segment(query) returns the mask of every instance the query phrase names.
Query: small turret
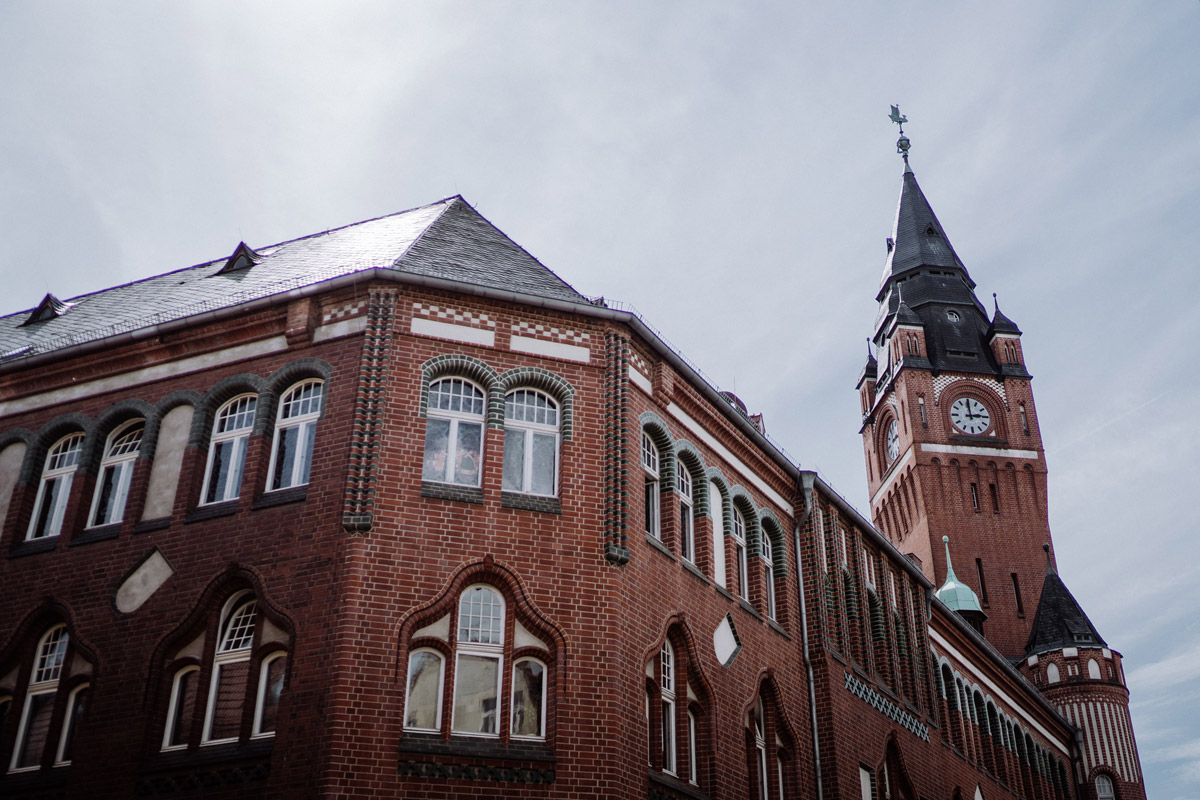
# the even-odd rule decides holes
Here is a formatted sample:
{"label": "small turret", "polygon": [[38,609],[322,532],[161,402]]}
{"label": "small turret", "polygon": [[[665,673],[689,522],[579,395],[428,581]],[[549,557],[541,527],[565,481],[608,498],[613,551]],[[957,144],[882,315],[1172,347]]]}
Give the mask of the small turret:
{"label": "small turret", "polygon": [[984,622],[987,616],[983,611],[977,595],[968,585],[960,581],[953,570],[948,543],[950,538],[944,535],[942,539],[946,551],[947,571],[946,581],[935,593],[941,602],[960,616],[982,635]]}

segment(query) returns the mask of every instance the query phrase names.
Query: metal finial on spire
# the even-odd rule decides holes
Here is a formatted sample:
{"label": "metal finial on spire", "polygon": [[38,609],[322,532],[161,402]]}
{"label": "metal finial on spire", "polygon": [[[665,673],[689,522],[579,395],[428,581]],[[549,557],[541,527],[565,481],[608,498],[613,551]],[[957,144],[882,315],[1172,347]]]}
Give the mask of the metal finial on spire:
{"label": "metal finial on spire", "polygon": [[952,580],[957,581],[957,578],[953,570],[949,548],[948,544],[949,540],[949,536],[945,535],[941,538],[945,547],[947,566],[947,582]]}
{"label": "metal finial on spire", "polygon": [[993,291],[994,308],[994,312],[998,314],[998,304],[997,293]]}
{"label": "metal finial on spire", "polygon": [[1050,556],[1051,549],[1049,543],[1045,543],[1041,546],[1045,553],[1047,562],[1047,572],[1053,572],[1054,570],[1053,566],[1051,562],[1051,554]]}
{"label": "metal finial on spire", "polygon": [[911,146],[910,140],[904,134],[902,125],[908,121],[907,117],[900,114],[898,105],[892,105],[889,117],[891,121],[899,126],[900,137],[897,141],[897,152],[902,155],[906,168],[906,172],[911,171],[908,162],[908,152]]}

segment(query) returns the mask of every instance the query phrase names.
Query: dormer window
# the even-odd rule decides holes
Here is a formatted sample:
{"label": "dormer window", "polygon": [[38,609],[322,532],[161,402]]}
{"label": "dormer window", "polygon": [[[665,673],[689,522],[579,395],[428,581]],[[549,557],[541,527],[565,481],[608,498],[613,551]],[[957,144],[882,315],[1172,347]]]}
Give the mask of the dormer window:
{"label": "dormer window", "polygon": [[219,275],[246,270],[260,262],[261,256],[247,246],[244,242],[240,242],[226,262],[216,274]]}
{"label": "dormer window", "polygon": [[74,304],[61,301],[49,292],[21,325],[24,326],[47,321],[61,316],[67,312]]}

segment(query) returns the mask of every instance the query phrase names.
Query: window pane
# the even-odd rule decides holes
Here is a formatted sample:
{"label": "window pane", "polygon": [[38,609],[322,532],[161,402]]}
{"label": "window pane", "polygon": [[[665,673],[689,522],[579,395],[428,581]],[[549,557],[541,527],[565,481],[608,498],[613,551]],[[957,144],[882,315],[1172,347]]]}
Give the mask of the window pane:
{"label": "window pane", "polygon": [[654,480],[646,480],[645,485],[644,501],[645,511],[645,533],[659,539],[658,512],[658,482]]}
{"label": "window pane", "polygon": [[523,490],[524,459],[526,435],[524,431],[510,429],[505,431],[503,474],[503,481],[502,488],[507,491],[514,491],[519,492]]}
{"label": "window pane", "polygon": [[99,482],[95,512],[92,522],[94,526],[105,525],[112,521],[112,511],[116,500],[121,468],[124,464],[115,464],[104,467]]}
{"label": "window pane", "polygon": [[454,727],[455,732],[493,734],[497,733],[496,719],[498,702],[497,691],[499,659],[491,657],[463,654],[458,657],[455,692]]}
{"label": "window pane", "polygon": [[477,423],[459,422],[457,433],[454,483],[475,486],[479,484],[479,473],[482,437],[482,426]]}
{"label": "window pane", "polygon": [[35,520],[29,534],[29,539],[35,539],[58,535],[61,525],[61,516],[58,512],[58,508],[69,486],[70,476],[61,476],[44,480],[41,500]]}
{"label": "window pane", "polygon": [[442,658],[436,654],[425,650],[411,654],[409,665],[408,690],[405,723],[405,727],[433,730],[440,728],[439,708],[442,691]]}
{"label": "window pane", "polygon": [[317,426],[315,422],[311,422],[303,426],[302,445],[300,456],[300,463],[296,477],[297,485],[309,483],[312,460],[314,451]]}
{"label": "window pane", "polygon": [[39,683],[58,680],[65,657],[66,650],[69,642],[69,637],[65,626],[59,626],[51,631],[42,642],[39,650],[37,663],[32,682]]}
{"label": "window pane", "polygon": [[249,671],[249,660],[216,665],[217,679],[214,689],[215,697],[210,700],[212,707],[212,714],[208,740],[234,739],[239,736]]}
{"label": "window pane", "polygon": [[180,675],[175,685],[175,693],[173,715],[168,722],[168,734],[165,741],[165,746],[170,747],[184,744],[187,738],[189,726],[194,717],[194,711],[196,692],[196,682],[199,674],[199,670],[191,670]]}
{"label": "window pane", "polygon": [[532,483],[531,490],[533,494],[550,495],[555,494],[555,474],[557,450],[557,437],[553,435],[533,434],[533,445]]}
{"label": "window pane", "polygon": [[60,756],[58,760],[61,763],[72,761],[72,751],[73,741],[79,720],[86,710],[89,689],[85,686],[74,694],[72,706],[69,714],[64,721],[64,727],[61,737]]}
{"label": "window pane", "polygon": [[436,481],[443,482],[447,480],[446,469],[446,464],[448,456],[450,421],[441,419],[429,418],[427,422],[427,426],[422,479],[428,481]]}
{"label": "window pane", "polygon": [[476,586],[465,591],[460,600],[458,624],[459,628],[458,641],[466,643],[491,644],[498,645],[503,643],[503,628],[504,616],[503,601],[495,591],[483,586]]}
{"label": "window pane", "polygon": [[512,725],[512,734],[516,736],[543,736],[542,708],[544,687],[544,669],[540,663],[530,660],[522,660],[515,665],[513,678]]}
{"label": "window pane", "polygon": [[17,768],[37,766],[40,762],[48,734],[55,696],[53,691],[30,696],[27,702],[29,704],[23,740],[18,745],[20,755],[16,764]]}
{"label": "window pane", "polygon": [[664,770],[674,773],[676,765],[674,703],[665,699],[662,703],[663,765]]}
{"label": "window pane", "polygon": [[270,661],[264,671],[263,678],[264,684],[261,689],[262,695],[258,733],[267,733],[276,731],[279,703],[279,699],[283,688],[286,663],[286,656],[281,656]]}
{"label": "window pane", "polygon": [[278,430],[274,466],[275,472],[271,489],[289,488],[293,483],[293,474],[300,431],[300,426],[292,426]]}
{"label": "window pane", "polygon": [[225,632],[218,651],[222,653],[249,648],[253,639],[256,615],[256,599],[241,604],[229,617],[226,623]]}
{"label": "window pane", "polygon": [[211,462],[208,486],[205,493],[205,502],[211,503],[224,499],[224,488],[227,482],[234,442],[230,441],[214,443],[212,447]]}

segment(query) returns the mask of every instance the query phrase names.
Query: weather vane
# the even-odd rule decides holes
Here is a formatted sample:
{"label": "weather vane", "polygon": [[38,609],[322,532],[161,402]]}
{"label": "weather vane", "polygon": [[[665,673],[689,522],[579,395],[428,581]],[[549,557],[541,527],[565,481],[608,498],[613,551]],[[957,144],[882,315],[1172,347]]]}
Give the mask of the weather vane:
{"label": "weather vane", "polygon": [[891,105],[890,120],[899,126],[900,137],[897,142],[897,152],[901,154],[906,165],[908,164],[908,152],[911,146],[910,140],[904,134],[902,125],[908,121],[907,117],[900,114],[898,105]]}

